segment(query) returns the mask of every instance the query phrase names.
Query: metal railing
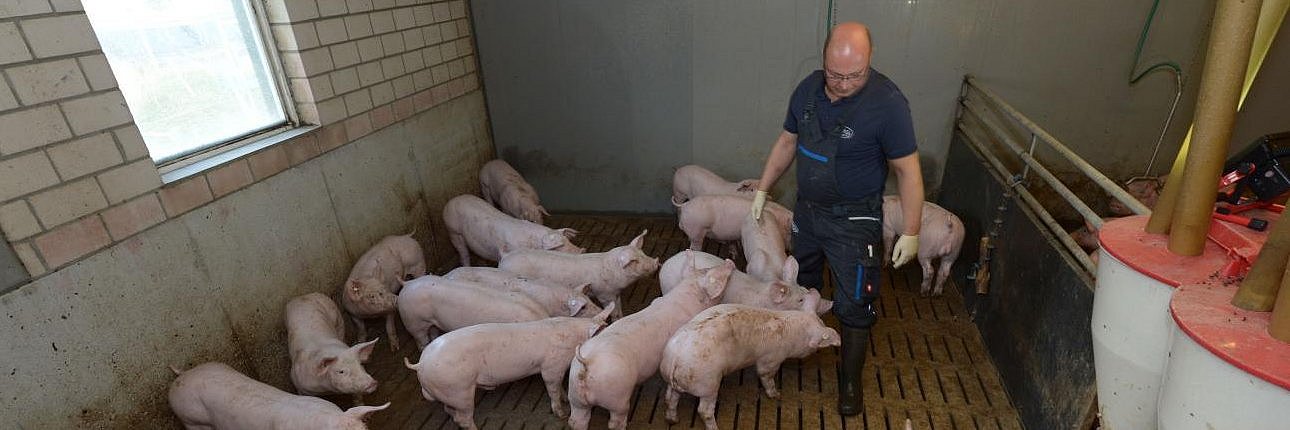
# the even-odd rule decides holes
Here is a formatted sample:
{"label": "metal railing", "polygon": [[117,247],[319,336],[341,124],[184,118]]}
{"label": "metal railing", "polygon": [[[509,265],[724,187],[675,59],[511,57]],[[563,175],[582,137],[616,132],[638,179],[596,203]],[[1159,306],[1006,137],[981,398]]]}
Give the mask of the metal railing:
{"label": "metal railing", "polygon": [[[1037,144],[1043,144],[1069,162],[1080,172],[1109,195],[1122,203],[1135,214],[1149,214],[1151,210],[1129,194],[1114,181],[1104,175],[1047,132],[969,75],[965,77],[959,101],[960,106],[956,126],[968,144],[1005,178],[1010,178],[1009,187],[1036,212],[1041,221],[1090,275],[1096,273],[1096,267],[1087,254],[1039,202],[1028,188],[1026,180],[1032,171],[1077,212],[1089,224],[1100,229],[1103,219],[1034,156]],[[995,152],[1000,145],[1022,162],[1020,172],[1014,173]],[[1028,147],[1022,147],[1013,130],[1029,135]]]}

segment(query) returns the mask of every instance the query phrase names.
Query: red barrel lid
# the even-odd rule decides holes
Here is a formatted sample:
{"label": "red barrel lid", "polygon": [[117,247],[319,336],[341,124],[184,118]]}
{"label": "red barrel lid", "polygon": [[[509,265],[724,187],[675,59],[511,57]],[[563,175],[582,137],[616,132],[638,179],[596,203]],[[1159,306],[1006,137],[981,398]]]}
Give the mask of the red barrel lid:
{"label": "red barrel lid", "polygon": [[1275,339],[1267,332],[1271,313],[1248,311],[1232,306],[1230,302],[1236,291],[1237,286],[1224,286],[1217,283],[1183,285],[1176,290],[1170,304],[1170,310],[1175,322],[1184,333],[1210,352],[1238,368],[1263,380],[1290,391],[1290,344]]}
{"label": "red barrel lid", "polygon": [[1143,230],[1149,218],[1148,214],[1112,219],[1104,222],[1099,232],[1099,242],[1108,253],[1125,264],[1143,274],[1173,287],[1185,284],[1201,283],[1216,277],[1229,260],[1226,251],[1211,240],[1205,241],[1205,249],[1201,255],[1190,257],[1176,255],[1167,249],[1168,235],[1149,234]]}

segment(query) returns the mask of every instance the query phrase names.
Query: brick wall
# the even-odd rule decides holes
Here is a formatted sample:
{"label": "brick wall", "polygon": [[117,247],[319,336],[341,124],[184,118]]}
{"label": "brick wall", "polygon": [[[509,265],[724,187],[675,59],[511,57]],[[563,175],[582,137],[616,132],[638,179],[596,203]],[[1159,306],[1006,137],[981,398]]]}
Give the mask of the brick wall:
{"label": "brick wall", "polygon": [[322,126],[317,130],[164,186],[78,0],[9,0],[0,5],[0,113],[0,229],[32,277],[38,277],[75,262],[134,235],[327,152],[479,88],[470,27],[465,0],[268,0],[267,13],[301,122]]}

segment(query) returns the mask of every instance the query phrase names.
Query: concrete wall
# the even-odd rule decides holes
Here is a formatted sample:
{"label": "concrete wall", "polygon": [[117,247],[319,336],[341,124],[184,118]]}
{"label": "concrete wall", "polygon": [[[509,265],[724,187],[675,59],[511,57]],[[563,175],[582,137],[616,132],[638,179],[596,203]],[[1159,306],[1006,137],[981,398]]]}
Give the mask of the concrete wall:
{"label": "concrete wall", "polygon": [[[480,53],[499,152],[532,181],[551,208],[612,211],[670,211],[665,198],[672,168],[687,163],[705,164],[728,178],[756,176],[784,117],[788,95],[801,77],[818,66],[829,2],[766,1],[753,4],[729,0],[608,3],[576,0],[521,2],[477,0],[475,19],[480,31]],[[909,97],[930,190],[936,190],[948,148],[955,101],[963,74],[972,73],[1057,137],[1114,177],[1127,177],[1143,170],[1174,97],[1173,77],[1159,72],[1129,87],[1129,63],[1150,3],[997,0],[979,1],[927,0],[881,2],[837,0],[837,20],[859,20],[871,24],[876,45],[873,65],[897,82]],[[1186,92],[1161,154],[1172,154],[1186,130],[1213,0],[1163,2],[1142,56],[1144,65],[1167,59],[1179,62],[1188,76]],[[791,200],[791,177],[779,187],[780,201]]]}
{"label": "concrete wall", "polygon": [[[129,168],[143,171],[142,188],[123,198],[104,176],[121,167],[103,164],[87,178],[67,182],[94,184],[86,194],[111,202],[85,208],[61,191],[77,185],[58,182],[24,190],[31,182],[0,182],[5,206],[0,222],[10,246],[18,248],[27,281],[0,296],[0,428],[165,428],[177,426],[164,398],[172,365],[185,367],[216,359],[279,388],[289,387],[281,308],[291,297],[308,292],[332,293],[343,281],[356,258],[381,236],[415,230],[433,265],[454,259],[437,214],[449,197],[477,190],[477,170],[493,153],[464,2],[271,0],[268,4],[276,42],[293,77],[293,98],[302,110],[321,109],[304,117],[305,133],[163,186],[126,110],[124,120],[92,114],[119,115],[119,111],[72,111],[83,98],[120,97],[114,83],[90,93],[54,94],[53,102],[22,98],[13,106],[0,104],[0,121],[32,110],[63,109],[78,135],[77,120],[110,127],[84,132],[108,142],[109,153],[131,160]],[[0,64],[11,77],[15,69],[65,61],[67,55],[101,56],[77,1],[24,1],[0,6],[0,27],[33,32],[51,18],[72,35],[87,35],[91,43],[75,45],[85,52],[53,54],[38,50],[14,64]],[[10,180],[16,172],[47,168],[62,142],[47,143],[18,128],[0,128],[0,179]],[[377,49],[349,64],[330,54],[336,45],[371,45],[373,38],[402,41]],[[382,78],[343,85],[353,67],[379,71]],[[70,80],[82,79],[91,70],[111,76],[111,70],[80,68],[73,59]],[[0,32],[0,46],[22,45],[22,34]],[[43,210],[45,202],[77,207],[81,212]],[[56,161],[49,174],[64,180],[63,165]],[[50,86],[14,87],[24,96]],[[68,151],[90,160],[101,152]],[[323,24],[338,19],[355,27]],[[334,31],[320,42],[316,33]]]}

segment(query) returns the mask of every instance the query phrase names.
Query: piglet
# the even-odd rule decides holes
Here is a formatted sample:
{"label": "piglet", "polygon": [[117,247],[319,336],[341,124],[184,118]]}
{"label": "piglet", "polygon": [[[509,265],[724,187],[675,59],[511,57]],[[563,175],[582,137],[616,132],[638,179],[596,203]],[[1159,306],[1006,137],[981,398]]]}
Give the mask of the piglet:
{"label": "piglet", "polygon": [[416,341],[418,348],[424,348],[432,339],[432,329],[447,332],[477,324],[497,322],[520,322],[540,320],[550,316],[543,307],[522,293],[514,291],[504,291],[466,281],[448,279],[431,274],[407,282],[398,298],[398,310],[405,327]]}
{"label": "piglet", "polygon": [[[753,201],[751,197],[724,195],[700,195],[692,198],[683,204],[677,204],[678,212],[678,226],[689,238],[692,250],[701,250],[705,238],[711,238],[720,241],[732,241],[741,239],[741,230],[744,219],[749,213]],[[763,214],[773,214],[775,221],[774,225],[786,244],[789,240],[792,212],[777,203],[768,201],[765,205]]]}
{"label": "piglet", "polygon": [[320,293],[311,293],[294,298],[286,304],[285,319],[288,336],[288,348],[291,360],[290,378],[298,393],[308,395],[338,393],[359,395],[374,392],[378,384],[364,369],[361,363],[365,363],[370,356],[377,339],[350,347],[343,342],[344,322],[340,311],[331,299]]}
{"label": "piglet", "polygon": [[370,413],[388,408],[389,403],[379,406],[357,406],[343,411],[331,402],[315,397],[289,394],[271,386],[254,380],[221,363],[208,362],[183,372],[171,367],[178,376],[170,386],[168,397],[169,405],[186,429],[303,430],[328,429],[359,430],[368,429],[364,421]]}
{"label": "piglet", "polygon": [[659,266],[658,259],[647,256],[642,250],[643,240],[648,231],[644,231],[628,244],[614,248],[607,252],[576,255],[572,254],[534,250],[522,250],[506,254],[498,264],[500,269],[527,277],[572,287],[589,284],[593,296],[604,306],[613,303],[617,304],[614,314],[615,319],[622,316],[622,304],[619,298],[620,292],[637,280],[656,271]]}
{"label": "piglet", "polygon": [[418,364],[413,365],[404,358],[406,367],[415,371],[426,400],[442,402],[445,410],[461,428],[471,430],[476,428],[473,417],[476,386],[490,390],[502,384],[516,381],[533,374],[541,374],[547,389],[553,413],[561,418],[566,417],[562,403],[562,382],[571,362],[575,349],[603,327],[611,309],[606,309],[591,318],[554,317],[530,322],[480,324],[445,334],[432,341],[422,353]]}
{"label": "piglet", "polygon": [[577,316],[588,317],[599,313],[602,309],[590,300],[586,294],[590,285],[584,284],[575,288],[529,278],[499,269],[480,267],[458,267],[443,276],[448,279],[469,281],[507,291],[517,291],[524,294],[542,306],[551,315]]}
{"label": "piglet", "polygon": [[587,429],[592,407],[599,406],[610,411],[609,429],[625,429],[633,392],[637,385],[654,375],[658,370],[665,344],[675,331],[701,311],[720,302],[730,276],[734,269],[734,262],[727,260],[723,265],[703,270],[693,269],[693,264],[687,264],[687,278],[667,295],[657,298],[646,308],[620,319],[586,342],[576,351],[569,375],[570,426],[577,430]]}
{"label": "piglet", "polygon": [[[1148,179],[1136,180],[1124,186],[1124,189],[1132,196],[1148,208],[1154,208],[1162,190],[1167,176],[1159,179]],[[1133,211],[1117,199],[1108,195],[1108,210],[1114,216],[1118,217],[1134,215]]]}
{"label": "piglet", "polygon": [[760,220],[756,219],[750,214],[745,214],[743,223],[741,227],[741,242],[747,263],[747,273],[753,277],[768,282],[781,278],[788,257],[784,238],[774,230],[777,218],[772,212],[763,213]]}
{"label": "piglet", "polygon": [[502,211],[511,216],[538,224],[543,224],[543,217],[551,215],[540,205],[537,192],[513,167],[503,160],[495,159],[484,164],[479,173],[481,188],[481,193],[487,202],[498,206]]}
{"label": "piglet", "polygon": [[777,311],[736,304],[721,304],[701,312],[676,331],[666,345],[659,368],[660,374],[668,386],[665,398],[667,405],[666,419],[670,423],[677,423],[676,409],[681,391],[699,397],[698,410],[708,430],[717,429],[714,411],[722,376],[754,364],[766,394],[769,398],[777,398],[779,394],[774,379],[783,361],[788,358],[802,358],[821,348],[840,345],[840,337],[834,329],[827,327],[815,313],[815,304],[811,299],[798,310]]}
{"label": "piglet", "polygon": [[358,330],[358,342],[366,341],[367,333],[363,319],[369,318],[384,317],[391,349],[397,351],[398,345],[394,313],[401,281],[426,274],[426,265],[422,249],[410,233],[405,235],[387,236],[369,249],[358,259],[343,287],[340,295],[342,308],[350,315]]}
{"label": "piglet", "polygon": [[681,204],[694,197],[702,195],[739,195],[751,197],[759,181],[755,179],[746,179],[736,183],[727,181],[723,178],[707,169],[697,165],[685,165],[676,170],[673,177],[673,191],[672,200],[674,204]]}
{"label": "piglet", "polygon": [[570,241],[578,232],[570,228],[552,229],[536,223],[515,218],[501,212],[485,201],[473,195],[460,195],[448,201],[443,210],[443,219],[449,233],[449,238],[458,253],[462,268],[470,265],[470,252],[474,253],[486,259],[494,261],[499,261],[504,250],[536,249],[556,251],[581,255],[586,249],[573,245]]}
{"label": "piglet", "polygon": [[[722,299],[722,303],[742,304],[769,309],[784,310],[800,309],[809,296],[814,296],[818,303],[816,312],[822,314],[830,310],[832,305],[832,301],[820,299],[818,291],[800,286],[796,282],[798,267],[797,260],[790,256],[785,261],[781,278],[769,282],[756,279],[741,271],[733,271]],[[721,265],[723,260],[716,256],[699,251],[684,250],[674,255],[663,263],[659,271],[659,278],[662,294],[667,294],[682,281],[684,266],[688,258],[693,258],[695,268],[705,269]]]}
{"label": "piglet", "polygon": [[[964,226],[959,218],[947,210],[931,202],[924,202],[919,237],[918,259],[922,269],[921,295],[926,296],[930,293],[939,296],[961,249],[965,234]],[[903,213],[898,196],[884,196],[883,205],[883,221],[884,263],[891,260],[892,246],[897,235],[904,231]],[[939,269],[933,267],[933,260],[939,260]]]}

